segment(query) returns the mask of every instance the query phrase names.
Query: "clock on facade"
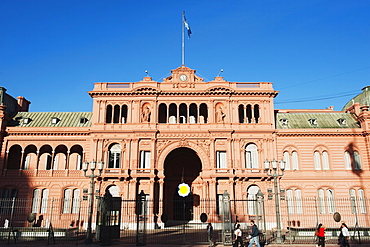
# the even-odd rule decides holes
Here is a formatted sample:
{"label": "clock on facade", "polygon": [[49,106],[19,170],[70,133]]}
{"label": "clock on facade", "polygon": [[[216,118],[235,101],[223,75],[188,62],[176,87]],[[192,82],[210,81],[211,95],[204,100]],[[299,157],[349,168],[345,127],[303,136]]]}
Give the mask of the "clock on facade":
{"label": "clock on facade", "polygon": [[185,74],[181,74],[179,78],[180,78],[181,81],[186,81],[187,80],[187,76]]}

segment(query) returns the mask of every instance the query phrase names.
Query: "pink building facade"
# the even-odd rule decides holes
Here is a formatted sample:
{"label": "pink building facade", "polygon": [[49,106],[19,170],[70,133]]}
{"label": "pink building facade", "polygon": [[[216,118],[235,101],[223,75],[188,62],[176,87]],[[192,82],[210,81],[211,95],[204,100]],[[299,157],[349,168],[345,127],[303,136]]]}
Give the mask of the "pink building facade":
{"label": "pink building facade", "polygon": [[[171,71],[171,75],[160,82],[153,81],[151,77],[144,77],[141,81],[130,83],[95,83],[93,89],[88,92],[94,102],[92,112],[32,112],[28,110],[29,101],[22,97],[15,100],[2,89],[1,126],[0,190],[2,198],[24,198],[33,201],[29,211],[40,213],[42,200],[46,198],[72,199],[82,197],[88,191],[90,180],[85,177],[82,168],[83,162],[100,161],[104,162],[102,173],[95,181],[96,195],[104,195],[108,190],[115,197],[134,199],[142,190],[150,199],[162,201],[155,214],[159,216],[167,214],[170,219],[176,219],[173,199],[178,197],[177,186],[183,182],[189,185],[193,198],[218,200],[226,190],[232,200],[255,198],[259,190],[268,196],[274,180],[265,172],[266,161],[284,161],[285,167],[284,175],[278,178],[279,186],[286,199],[291,201],[290,207],[300,207],[297,203],[304,198],[319,198],[326,213],[332,214],[335,209],[330,202],[338,198],[356,197],[360,201],[368,198],[370,185],[369,156],[370,113],[367,104],[367,88],[348,103],[342,111],[335,111],[331,108],[315,110],[280,110],[274,108],[274,99],[278,94],[270,82],[230,82],[221,77],[207,82],[195,74],[195,70],[182,66]],[[247,219],[248,212],[238,212],[242,220]]]}

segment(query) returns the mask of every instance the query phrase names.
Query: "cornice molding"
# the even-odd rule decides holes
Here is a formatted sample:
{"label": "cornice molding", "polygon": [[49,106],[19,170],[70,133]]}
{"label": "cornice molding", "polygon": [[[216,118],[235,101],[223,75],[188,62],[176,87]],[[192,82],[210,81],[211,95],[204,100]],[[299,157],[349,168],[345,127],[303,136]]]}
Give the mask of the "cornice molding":
{"label": "cornice molding", "polygon": [[62,132],[64,133],[56,132],[46,132],[42,133],[30,132],[24,133],[26,132],[8,132],[8,136],[88,136],[91,134],[89,133],[85,133],[67,132]]}
{"label": "cornice molding", "polygon": [[301,136],[336,136],[359,136],[363,137],[364,135],[363,133],[359,133],[353,134],[355,133],[278,133],[277,131],[276,136],[279,137],[291,137],[296,136],[294,137]]}
{"label": "cornice molding", "polygon": [[145,90],[147,91],[142,90],[138,91],[122,92],[90,92],[90,97],[103,96],[113,97],[120,96],[136,96],[140,95],[140,96],[144,95],[167,96],[178,96],[180,95],[185,96],[194,95],[198,96],[219,95],[225,95],[246,96],[250,95],[251,96],[263,96],[261,95],[275,96],[278,94],[274,92],[247,91],[215,90],[211,90],[207,89],[206,91],[187,91],[183,92],[167,91],[168,92],[155,90],[154,91],[152,87],[151,90]]}

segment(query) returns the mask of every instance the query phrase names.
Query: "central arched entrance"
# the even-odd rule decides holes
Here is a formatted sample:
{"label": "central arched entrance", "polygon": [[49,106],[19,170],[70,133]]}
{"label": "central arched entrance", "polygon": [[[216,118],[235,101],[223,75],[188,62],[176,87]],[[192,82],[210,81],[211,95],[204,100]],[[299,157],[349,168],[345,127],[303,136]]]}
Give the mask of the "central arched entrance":
{"label": "central arched entrance", "polygon": [[186,197],[182,197],[178,195],[178,185],[183,182],[187,184],[191,187],[193,182],[199,175],[202,168],[201,161],[196,152],[189,148],[181,147],[176,149],[175,149],[168,154],[164,162],[164,173],[165,177],[164,182],[164,194],[163,213],[168,220],[175,221],[188,221],[193,219],[193,199],[195,195],[191,193]]}

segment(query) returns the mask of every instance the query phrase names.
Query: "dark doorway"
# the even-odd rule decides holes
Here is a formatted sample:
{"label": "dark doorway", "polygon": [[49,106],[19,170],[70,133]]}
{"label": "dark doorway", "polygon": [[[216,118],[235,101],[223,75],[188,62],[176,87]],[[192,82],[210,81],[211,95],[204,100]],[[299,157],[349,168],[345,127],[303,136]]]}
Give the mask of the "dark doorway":
{"label": "dark doorway", "polygon": [[164,195],[163,212],[169,220],[180,221],[189,221],[193,219],[193,194],[191,193],[185,197],[178,196],[178,184],[185,183],[192,187],[192,182],[198,177],[201,170],[201,162],[196,152],[190,148],[181,147],[170,152],[166,158],[164,164],[164,173],[165,177],[164,182]]}

